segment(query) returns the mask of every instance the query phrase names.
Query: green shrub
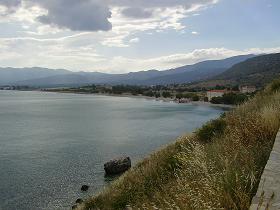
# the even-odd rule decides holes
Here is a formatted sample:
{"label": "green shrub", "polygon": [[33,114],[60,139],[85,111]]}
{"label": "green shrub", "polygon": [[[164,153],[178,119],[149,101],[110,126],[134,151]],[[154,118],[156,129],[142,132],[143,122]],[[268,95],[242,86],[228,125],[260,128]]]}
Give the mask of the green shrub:
{"label": "green shrub", "polygon": [[278,80],[274,80],[270,86],[270,90],[273,92],[279,91],[280,89],[280,79],[276,79]]}
{"label": "green shrub", "polygon": [[244,94],[228,93],[220,97],[214,97],[211,99],[211,103],[216,104],[223,104],[234,105],[238,105],[243,103],[248,100],[248,96]]}
{"label": "green shrub", "polygon": [[176,98],[179,99],[183,98],[183,94],[182,93],[178,93],[177,95],[176,93]]}
{"label": "green shrub", "polygon": [[192,98],[193,101],[199,101],[199,96],[198,95],[194,95]]}
{"label": "green shrub", "polygon": [[166,98],[170,98],[172,96],[170,92],[166,91],[165,90],[162,94],[163,97]]}
{"label": "green shrub", "polygon": [[208,143],[206,142],[211,142],[214,136],[217,136],[222,134],[226,126],[226,123],[223,117],[220,117],[220,118],[213,120],[210,121],[204,125],[198,130],[197,129],[196,134],[198,138],[201,142]]}

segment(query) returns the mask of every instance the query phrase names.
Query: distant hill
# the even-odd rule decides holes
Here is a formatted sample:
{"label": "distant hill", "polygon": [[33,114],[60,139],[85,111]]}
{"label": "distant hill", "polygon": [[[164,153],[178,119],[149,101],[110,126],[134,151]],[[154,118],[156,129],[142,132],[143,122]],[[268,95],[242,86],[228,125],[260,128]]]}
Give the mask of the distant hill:
{"label": "distant hill", "polygon": [[73,72],[65,70],[55,70],[40,68],[25,68],[21,69],[5,68],[0,69],[0,85],[23,85],[47,87],[50,86],[75,86],[89,84],[110,84],[114,85],[119,84],[142,85],[156,85],[177,84],[188,83],[200,80],[204,80],[220,74],[224,72],[235,64],[246,60],[255,56],[256,55],[242,55],[220,60],[213,60],[205,61],[192,65],[188,65],[163,71],[154,70],[135,72],[124,74],[108,74],[96,72]]}
{"label": "distant hill", "polygon": [[0,85],[8,85],[17,83],[19,81],[35,79],[42,78],[50,76],[63,75],[71,74],[73,72],[61,69],[52,69],[35,67],[31,68],[11,68],[7,67],[9,68],[0,68]]}
{"label": "distant hill", "polygon": [[263,55],[251,58],[243,62],[236,64],[226,71],[217,76],[214,77],[209,80],[204,81],[194,85],[198,86],[213,86],[217,84],[221,85],[225,85],[229,84],[234,85],[254,85],[260,87],[262,87],[276,78],[280,76],[280,53],[276,53],[278,54],[273,54]]}

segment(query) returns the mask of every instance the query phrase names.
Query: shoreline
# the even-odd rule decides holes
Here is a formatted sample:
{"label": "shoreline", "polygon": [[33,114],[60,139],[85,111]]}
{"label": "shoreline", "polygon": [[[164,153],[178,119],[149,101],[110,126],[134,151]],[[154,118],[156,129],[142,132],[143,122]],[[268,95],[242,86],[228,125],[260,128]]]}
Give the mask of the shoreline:
{"label": "shoreline", "polygon": [[102,96],[117,97],[122,97],[143,99],[159,101],[168,102],[172,102],[177,103],[171,98],[161,98],[163,97],[158,98],[146,96],[140,95],[122,94],[115,94],[97,93],[91,93],[81,92],[63,91],[52,91],[38,90],[34,90],[32,91],[40,92],[57,93],[73,94],[88,95]]}
{"label": "shoreline", "polygon": [[195,105],[199,105],[210,106],[214,107],[229,108],[234,108],[238,106],[236,105],[220,104],[213,104],[209,102],[199,101],[193,101],[191,102],[190,103],[190,104]]}
{"label": "shoreline", "polygon": [[185,105],[195,105],[208,106],[224,108],[233,108],[237,107],[236,105],[218,104],[213,104],[209,102],[199,101],[193,101],[186,103],[180,103],[176,102],[176,100],[172,98],[161,98],[163,97],[158,98],[140,95],[124,94],[115,94],[97,93],[91,93],[81,92],[63,91],[48,91],[36,90],[34,91],[42,92],[61,93],[79,94],[90,95],[102,96],[117,97],[125,97],[129,98],[142,99],[158,101],[171,103],[175,103]]}

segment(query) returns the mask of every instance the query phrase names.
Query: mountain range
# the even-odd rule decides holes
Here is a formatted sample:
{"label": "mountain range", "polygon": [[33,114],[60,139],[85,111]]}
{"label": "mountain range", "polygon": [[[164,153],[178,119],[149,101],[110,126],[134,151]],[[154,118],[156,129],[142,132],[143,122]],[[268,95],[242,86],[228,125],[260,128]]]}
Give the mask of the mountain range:
{"label": "mountain range", "polygon": [[249,55],[244,55],[236,56],[220,60],[210,60],[197,63],[163,71],[153,70],[125,73],[127,74],[109,74],[97,72],[74,72],[62,69],[51,69],[35,67],[31,68],[0,68],[0,85],[24,85],[45,87],[68,86],[75,86],[91,84],[108,84],[115,85],[119,84],[142,85],[157,85],[178,84],[195,82],[212,78],[223,73],[236,64],[247,60],[256,56],[251,54]]}
{"label": "mountain range", "polygon": [[280,78],[280,53],[274,53],[276,54],[271,54],[256,56],[234,65],[232,67],[218,75],[206,80],[198,82],[196,82],[191,86],[202,87],[212,87],[216,85],[229,85],[233,86],[238,85],[251,85],[259,87],[262,87],[269,83],[276,78]]}

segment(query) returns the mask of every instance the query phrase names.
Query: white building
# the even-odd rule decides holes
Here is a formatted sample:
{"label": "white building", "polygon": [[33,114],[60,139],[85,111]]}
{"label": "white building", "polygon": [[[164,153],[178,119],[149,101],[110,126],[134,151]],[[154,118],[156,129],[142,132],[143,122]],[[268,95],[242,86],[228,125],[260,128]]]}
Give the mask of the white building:
{"label": "white building", "polygon": [[210,100],[214,97],[222,97],[226,92],[226,90],[209,90],[211,91],[207,91],[207,95],[208,101],[212,101]]}
{"label": "white building", "polygon": [[254,86],[240,86],[240,88],[239,88],[241,93],[245,93],[244,94],[248,93],[252,93],[256,91],[256,87]]}

